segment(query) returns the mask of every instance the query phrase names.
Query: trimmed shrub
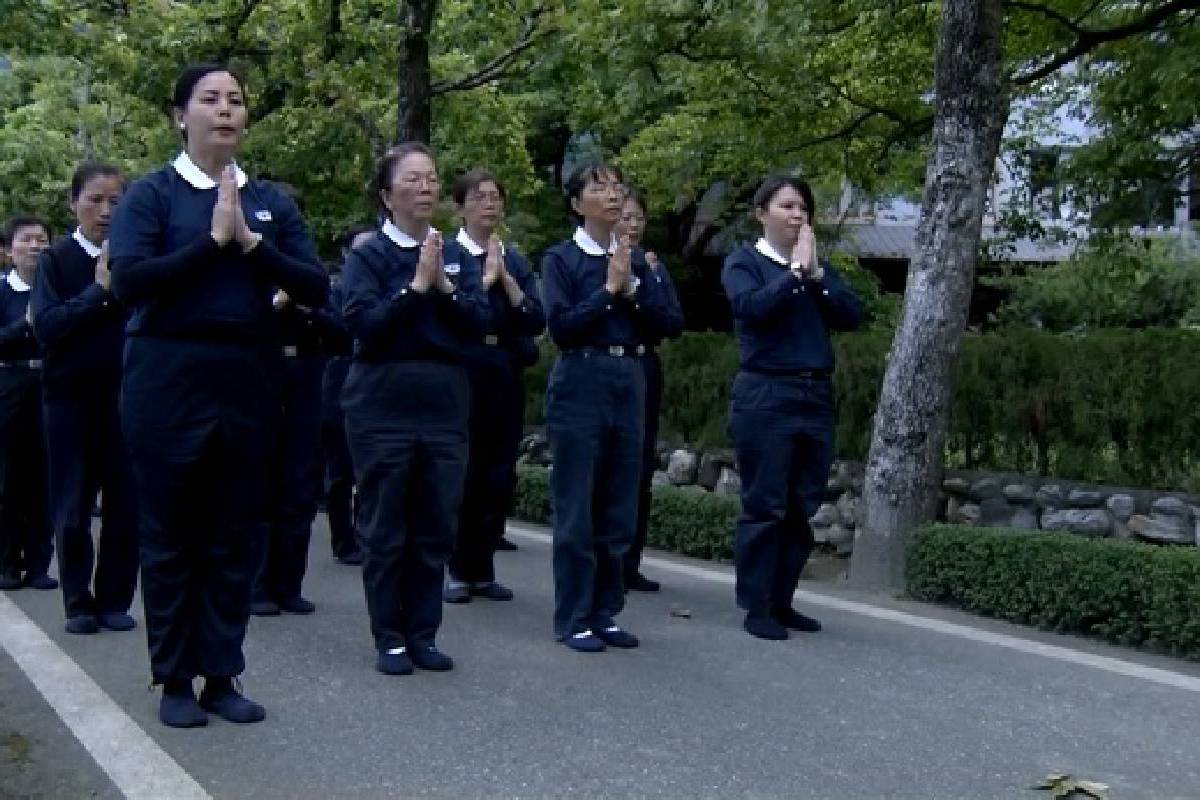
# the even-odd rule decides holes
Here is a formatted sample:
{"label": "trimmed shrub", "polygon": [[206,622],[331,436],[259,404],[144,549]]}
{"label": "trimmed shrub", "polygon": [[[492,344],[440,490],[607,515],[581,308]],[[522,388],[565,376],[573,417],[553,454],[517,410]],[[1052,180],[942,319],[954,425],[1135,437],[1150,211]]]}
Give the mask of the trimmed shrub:
{"label": "trimmed shrub", "polygon": [[[741,504],[736,497],[711,494],[698,488],[656,487],[653,492],[647,540],[651,546],[693,557],[709,559],[732,559],[732,535]],[[515,518],[539,524],[550,524],[552,508],[549,486],[549,471],[542,467],[522,466],[517,469],[518,479],[512,513]]]}
{"label": "trimmed shrub", "polygon": [[1200,550],[1188,547],[1164,547],[1135,542],[1086,538],[1069,534],[936,525],[918,531],[909,548],[907,574],[908,593],[914,598],[957,606],[964,610],[1045,629],[1097,637],[1123,645],[1144,646],[1200,660]]}

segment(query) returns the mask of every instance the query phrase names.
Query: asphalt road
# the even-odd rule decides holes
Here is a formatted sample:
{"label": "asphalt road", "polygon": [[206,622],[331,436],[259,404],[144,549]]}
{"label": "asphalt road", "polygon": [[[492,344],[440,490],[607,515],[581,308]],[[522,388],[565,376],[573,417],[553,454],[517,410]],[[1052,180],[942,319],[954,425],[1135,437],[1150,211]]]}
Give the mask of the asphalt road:
{"label": "asphalt road", "polygon": [[[266,723],[242,728],[215,720],[204,730],[168,730],[156,722],[157,696],[150,693],[143,631],[75,638],[63,632],[60,596],[26,590],[8,595],[173,759],[214,798],[573,797],[1046,798],[1029,788],[1050,772],[1063,772],[1112,785],[1114,798],[1200,798],[1200,692],[1090,666],[1089,653],[1200,678],[1196,665],[987,622],[917,604],[882,601],[887,608],[1073,649],[1082,655],[1078,662],[834,608],[812,608],[827,629],[783,642],[763,642],[743,634],[724,567],[674,558],[645,570],[665,583],[661,595],[633,595],[621,621],[644,639],[642,648],[594,655],[573,653],[552,639],[549,543],[534,527],[514,533],[521,551],[497,555],[500,578],[517,592],[513,603],[480,602],[448,607],[439,645],[458,662],[455,671],[389,678],[375,672],[359,572],[330,559],[323,518],[314,536],[306,594],[319,605],[314,616],[253,619],[248,636],[245,691],[269,709]],[[0,649],[0,734],[35,743],[22,749],[19,769],[0,747],[0,797],[111,797],[116,791]],[[827,585],[807,583],[801,588],[835,598],[864,599]],[[691,617],[672,616],[671,609],[688,608]]]}

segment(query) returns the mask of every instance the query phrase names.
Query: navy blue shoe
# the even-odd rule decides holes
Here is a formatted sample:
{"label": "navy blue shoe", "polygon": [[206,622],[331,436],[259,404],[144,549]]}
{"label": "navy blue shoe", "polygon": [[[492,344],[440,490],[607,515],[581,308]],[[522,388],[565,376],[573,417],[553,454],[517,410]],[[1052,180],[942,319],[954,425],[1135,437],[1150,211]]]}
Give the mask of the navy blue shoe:
{"label": "navy blue shoe", "polygon": [[774,620],[786,628],[803,632],[819,632],[822,628],[820,622],[789,607],[777,607],[772,609],[771,615]]}
{"label": "navy blue shoe", "polygon": [[340,556],[336,559],[340,564],[352,566],[362,566],[365,557],[361,551],[353,551],[353,552]]}
{"label": "navy blue shoe", "polygon": [[265,708],[243,696],[234,686],[231,678],[225,678],[208,678],[199,699],[199,704],[202,709],[215,714],[230,722],[237,723],[255,723],[265,719]]}
{"label": "navy blue shoe", "polygon": [[514,597],[513,592],[505,586],[495,581],[490,582],[476,583],[470,584],[470,594],[474,596],[496,601],[511,601]]}
{"label": "navy blue shoe", "polygon": [[269,600],[258,600],[251,603],[251,614],[255,616],[277,616],[281,614],[280,606],[274,602]]}
{"label": "navy blue shoe", "polygon": [[786,628],[770,616],[748,613],[743,624],[744,629],[754,637],[769,640],[785,640],[789,638]]}
{"label": "navy blue shoe", "polygon": [[496,550],[504,552],[513,552],[518,550],[518,546],[506,537],[502,536],[497,543]]}
{"label": "navy blue shoe", "polygon": [[136,622],[132,616],[127,613],[121,612],[109,612],[99,614],[96,619],[100,627],[112,631],[122,632],[133,630],[136,626]]}
{"label": "navy blue shoe", "polygon": [[563,636],[559,637],[560,641],[569,648],[579,652],[585,652],[589,653],[598,652],[603,652],[606,648],[604,641],[598,637],[589,629],[585,629],[568,636]]}
{"label": "navy blue shoe", "polygon": [[25,585],[37,590],[46,591],[52,590],[59,587],[59,582],[45,573],[37,573],[39,574],[27,575],[25,579]]}
{"label": "navy blue shoe", "polygon": [[304,615],[313,613],[316,609],[316,605],[304,597],[298,596],[290,599],[279,601],[278,606],[281,611],[293,614],[299,614]]}
{"label": "navy blue shoe", "polygon": [[185,685],[165,688],[160,703],[159,713],[160,721],[169,727],[184,728],[198,727],[206,725],[208,721],[208,717],[197,701],[191,683],[187,681]]}
{"label": "navy blue shoe", "polygon": [[452,580],[448,581],[443,593],[443,598],[444,602],[454,604],[462,604],[470,602],[470,593],[468,585],[464,582]]}
{"label": "navy blue shoe", "polygon": [[15,591],[21,589],[24,585],[21,577],[17,574],[7,573],[0,576],[0,590],[7,591]]}
{"label": "navy blue shoe", "polygon": [[639,643],[638,638],[634,635],[616,625],[612,625],[602,628],[597,628],[593,634],[609,646],[625,649],[630,649],[638,647]]}
{"label": "navy blue shoe", "polygon": [[79,635],[88,635],[97,633],[99,629],[97,618],[88,614],[81,614],[67,618],[65,625],[65,630],[69,633]]}
{"label": "navy blue shoe", "polygon": [[409,655],[412,662],[415,666],[425,670],[436,671],[447,671],[453,669],[454,663],[452,659],[433,646],[418,646],[411,649]]}
{"label": "navy blue shoe", "polygon": [[399,647],[378,653],[376,668],[379,672],[388,675],[411,675],[414,671],[414,667],[405,647]]}

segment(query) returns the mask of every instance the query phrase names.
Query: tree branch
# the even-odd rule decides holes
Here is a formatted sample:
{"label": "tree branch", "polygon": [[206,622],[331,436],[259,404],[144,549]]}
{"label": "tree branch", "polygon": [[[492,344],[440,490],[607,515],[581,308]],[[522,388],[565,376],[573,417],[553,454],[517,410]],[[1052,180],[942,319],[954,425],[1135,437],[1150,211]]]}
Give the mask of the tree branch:
{"label": "tree branch", "polygon": [[228,18],[226,25],[225,43],[217,52],[217,62],[226,62],[238,48],[237,44],[242,28],[259,5],[262,0],[245,0],[240,10],[235,14]]}
{"label": "tree branch", "polygon": [[1173,0],[1147,13],[1145,16],[1128,23],[1105,30],[1094,30],[1080,29],[1075,43],[1042,66],[1027,73],[1014,77],[1010,82],[1015,86],[1029,85],[1052,74],[1062,67],[1103,44],[1116,41],[1142,33],[1150,32],[1175,15],[1181,12],[1200,8],[1200,0]]}
{"label": "tree branch", "polygon": [[503,77],[521,54],[532,47],[545,32],[539,30],[540,20],[545,10],[545,6],[538,6],[526,17],[521,34],[515,43],[503,52],[493,58],[476,72],[451,81],[434,82],[430,90],[431,97],[438,96],[451,92],[473,89]]}
{"label": "tree branch", "polygon": [[1026,2],[1022,0],[1006,0],[1005,7],[1022,10],[1047,17],[1073,33],[1081,36],[1087,34],[1077,23],[1051,8],[1039,4]]}

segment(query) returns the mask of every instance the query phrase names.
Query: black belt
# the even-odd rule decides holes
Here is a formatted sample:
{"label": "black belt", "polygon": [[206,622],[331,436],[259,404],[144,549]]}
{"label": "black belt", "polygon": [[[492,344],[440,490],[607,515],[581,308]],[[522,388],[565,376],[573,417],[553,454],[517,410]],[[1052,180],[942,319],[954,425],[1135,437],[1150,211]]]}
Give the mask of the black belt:
{"label": "black belt", "polygon": [[7,368],[38,369],[42,369],[43,363],[42,359],[31,359],[29,360],[8,360],[0,361],[0,367]]}
{"label": "black belt", "polygon": [[604,347],[596,346],[588,346],[563,350],[563,354],[582,354],[586,357],[590,355],[599,355],[613,357],[637,357],[644,356],[647,352],[646,346],[640,345],[616,345]]}
{"label": "black belt", "polygon": [[789,369],[747,368],[743,367],[743,371],[752,374],[768,377],[793,378],[816,380],[829,380],[832,376],[832,371],[828,370]]}

